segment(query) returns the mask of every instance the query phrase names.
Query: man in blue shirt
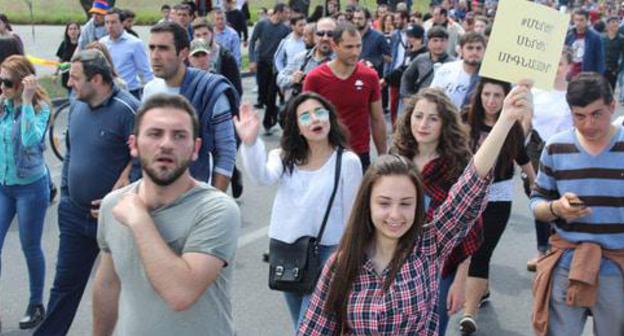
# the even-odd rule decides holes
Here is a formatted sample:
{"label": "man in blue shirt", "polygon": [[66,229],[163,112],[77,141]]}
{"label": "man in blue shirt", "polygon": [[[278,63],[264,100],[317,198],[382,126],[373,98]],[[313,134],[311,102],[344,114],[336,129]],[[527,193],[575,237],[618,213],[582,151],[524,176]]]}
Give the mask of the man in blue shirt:
{"label": "man in blue shirt", "polygon": [[158,93],[180,94],[187,98],[197,111],[201,124],[202,147],[198,158],[191,166],[191,173],[195,179],[205,182],[211,182],[216,188],[226,191],[231,178],[236,156],[236,142],[232,120],[232,114],[238,111],[238,94],[229,81],[222,76],[197,69],[186,67],[185,62],[189,55],[190,42],[184,29],[177,24],[167,22],[158,24],[151,28],[149,41],[150,57],[152,68],[156,78],[148,83],[144,89],[143,101],[147,100],[151,96]]}
{"label": "man in blue shirt", "polygon": [[[114,8],[108,11],[105,17],[105,24],[109,34],[100,40],[107,48],[111,55],[114,66],[118,74],[123,78],[127,85],[130,92],[138,99],[140,99],[142,90],[141,82],[146,83],[154,78],[153,77],[146,52],[141,40],[128,33],[124,28],[123,23],[125,15],[120,9]],[[138,81],[140,76],[142,81]]]}
{"label": "man in blue shirt", "polygon": [[353,22],[360,32],[362,39],[362,51],[360,55],[360,59],[368,61],[373,65],[379,77],[383,79],[383,69],[385,63],[390,63],[392,59],[391,54],[390,46],[384,35],[378,31],[370,28],[370,12],[366,9],[358,6],[353,13]]}
{"label": "man in blue shirt", "polygon": [[213,20],[214,24],[215,40],[222,46],[229,50],[234,56],[239,67],[240,67],[241,63],[241,53],[240,38],[237,32],[232,28],[226,25],[226,19],[224,11],[218,8],[212,11]]}
{"label": "man in blue shirt", "polygon": [[69,126],[67,141],[67,152],[63,164],[61,188],[61,198],[58,208],[58,221],[60,236],[56,273],[48,305],[48,314],[34,335],[66,335],[71,325],[99,250],[96,234],[97,230],[97,218],[101,199],[112,190],[127,185],[131,167],[131,159],[127,142],[133,130],[136,111],[139,106],[139,101],[126,91],[121,90],[114,85],[111,67],[102,53],[98,50],[91,49],[78,52],[72,60],[68,85],[75,91],[76,99],[70,107]]}
{"label": "man in blue shirt", "polygon": [[531,207],[536,219],[545,222],[556,222],[556,234],[549,239],[553,250],[538,262],[536,277],[533,322],[536,335],[581,335],[589,312],[593,315],[595,335],[624,335],[624,202],[624,127],[611,125],[611,119],[615,110],[615,102],[611,88],[606,79],[600,74],[583,72],[569,83],[566,99],[571,109],[575,128],[556,134],[548,140],[540,160],[540,170],[531,199]]}

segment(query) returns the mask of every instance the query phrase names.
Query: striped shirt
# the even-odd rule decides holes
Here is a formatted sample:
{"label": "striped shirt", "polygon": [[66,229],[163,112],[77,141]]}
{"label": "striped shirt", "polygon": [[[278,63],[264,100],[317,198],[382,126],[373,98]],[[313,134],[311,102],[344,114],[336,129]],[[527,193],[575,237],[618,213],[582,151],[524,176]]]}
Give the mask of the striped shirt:
{"label": "striped shirt", "polygon": [[[592,210],[591,214],[568,222],[558,221],[555,229],[562,238],[571,242],[594,242],[607,249],[624,249],[624,129],[619,127],[608,145],[599,155],[590,155],[580,144],[574,128],[554,135],[547,143],[540,160],[540,166],[535,189],[532,194],[530,206],[533,211],[540,202],[554,200],[567,192],[574,193]],[[615,264],[603,258],[601,269],[601,275],[614,275],[621,273]],[[569,268],[574,251],[567,251],[562,258],[561,266]]]}

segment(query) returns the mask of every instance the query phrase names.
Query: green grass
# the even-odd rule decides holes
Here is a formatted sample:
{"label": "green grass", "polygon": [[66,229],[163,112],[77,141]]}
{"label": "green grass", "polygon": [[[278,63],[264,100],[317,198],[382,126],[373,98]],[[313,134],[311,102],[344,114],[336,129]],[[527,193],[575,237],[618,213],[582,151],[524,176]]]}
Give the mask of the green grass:
{"label": "green grass", "polygon": [[[33,14],[34,18],[34,23],[41,24],[48,24],[63,25],[72,20],[81,22],[85,21],[85,15],[77,0],[38,0],[34,2]],[[175,4],[179,0],[118,0],[116,6],[123,8],[128,8],[133,10],[137,13],[136,24],[152,24],[160,19],[160,7],[164,4]],[[0,0],[0,12],[7,14],[11,22],[18,24],[28,24],[32,21],[25,0]],[[249,0],[252,21],[256,22],[258,15],[258,11],[261,7],[272,8],[277,0]],[[414,0],[413,8],[422,11],[427,11],[429,0]],[[376,0],[360,0],[361,4],[373,10],[376,6]],[[312,0],[310,8],[310,13],[318,5],[324,4],[324,0]],[[346,1],[341,1],[343,8]]]}
{"label": "green grass", "polygon": [[39,80],[39,82],[46,91],[51,98],[67,97],[67,90],[61,85],[60,76],[42,76]]}

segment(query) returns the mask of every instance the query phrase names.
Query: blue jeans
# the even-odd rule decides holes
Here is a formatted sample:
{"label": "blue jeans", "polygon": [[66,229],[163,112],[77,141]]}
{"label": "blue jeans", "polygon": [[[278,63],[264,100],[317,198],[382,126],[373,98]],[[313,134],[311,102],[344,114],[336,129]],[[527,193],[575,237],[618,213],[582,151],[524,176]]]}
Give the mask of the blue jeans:
{"label": "blue jeans", "polygon": [[48,179],[46,175],[32,183],[24,185],[0,185],[0,256],[2,249],[3,243],[12,221],[17,213],[20,243],[26,259],[29,276],[30,297],[29,304],[41,304],[45,274],[45,260],[41,245],[42,232],[49,200],[49,192]]}
{"label": "blue jeans", "polygon": [[55,279],[51,290],[47,315],[44,321],[35,332],[34,335],[63,335],[67,334],[76,312],[93,267],[94,262],[99,252],[96,236],[97,230],[97,220],[91,217],[89,211],[80,209],[69,200],[67,196],[63,195],[58,207],[58,218],[60,238]]}
{"label": "blue jeans", "polygon": [[568,277],[570,271],[558,265],[553,272],[551,283],[552,287],[549,309],[548,336],[554,336],[563,335],[580,336],[583,332],[589,312],[593,314],[593,335],[599,336],[624,335],[624,278],[623,274],[615,275],[599,275],[597,295],[597,302],[590,308],[570,306],[566,303],[566,299],[569,282]]}
{"label": "blue jeans", "polygon": [[624,102],[624,90],[622,89],[624,86],[624,71],[620,71],[620,72],[618,75],[618,85],[620,89],[618,98],[620,102]]}
{"label": "blue jeans", "polygon": [[439,323],[438,328],[440,336],[444,336],[446,331],[449,319],[447,308],[447,299],[449,290],[454,280],[456,274],[456,270],[445,277],[440,277],[439,288],[439,292],[438,305],[437,310],[439,318]]}
{"label": "blue jeans", "polygon": [[[293,293],[288,292],[284,292],[285,299],[296,331],[301,322],[310,303],[311,294],[309,295],[300,295]],[[337,245],[325,246],[327,245],[320,245],[320,255],[323,266],[327,260],[336,249]]]}

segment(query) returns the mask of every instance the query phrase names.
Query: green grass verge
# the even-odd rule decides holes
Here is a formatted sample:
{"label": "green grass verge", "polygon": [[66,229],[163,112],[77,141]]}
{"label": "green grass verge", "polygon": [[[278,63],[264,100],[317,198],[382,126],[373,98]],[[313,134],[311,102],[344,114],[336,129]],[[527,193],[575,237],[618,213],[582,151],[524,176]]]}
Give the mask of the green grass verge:
{"label": "green grass verge", "polygon": [[[42,0],[40,1],[34,1],[33,16],[33,22],[37,24],[44,24],[63,25],[70,21],[77,21],[82,22],[86,21],[85,16],[77,0]],[[135,11],[137,15],[136,22],[140,25],[149,25],[157,22],[160,18],[160,8],[164,3],[173,4],[179,2],[176,0],[118,0],[116,5],[121,8],[128,8]],[[30,24],[31,20],[26,1],[6,0],[0,0],[0,12],[7,14],[11,22],[17,24]],[[259,10],[263,7],[268,8],[272,8],[277,0],[250,0],[250,10],[253,23],[257,20]],[[428,6],[429,0],[415,0],[412,8],[422,12],[427,10]],[[376,7],[376,0],[360,0],[360,3],[373,11]],[[324,0],[312,0],[310,8],[310,13],[318,5],[324,4]],[[341,1],[343,8],[346,1]]]}
{"label": "green grass verge", "polygon": [[53,98],[66,97],[67,95],[67,91],[61,84],[60,76],[43,76],[39,78],[39,82],[46,91],[48,93],[49,97]]}

